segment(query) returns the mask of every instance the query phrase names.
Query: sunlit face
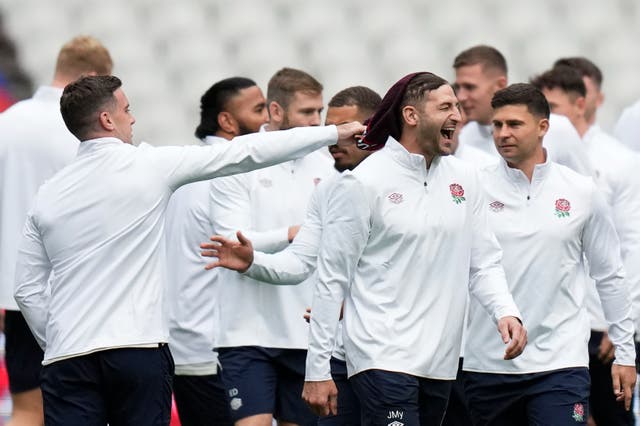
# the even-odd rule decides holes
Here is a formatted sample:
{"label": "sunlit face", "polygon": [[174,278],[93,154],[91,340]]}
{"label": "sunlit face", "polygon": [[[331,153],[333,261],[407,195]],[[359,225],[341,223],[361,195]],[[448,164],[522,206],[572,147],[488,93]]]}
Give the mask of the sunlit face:
{"label": "sunlit face", "polygon": [[132,144],[132,127],[135,122],[135,117],[131,114],[129,102],[121,87],[114,92],[115,101],[116,99],[115,105],[109,113],[113,122],[114,128],[113,130],[114,136],[127,143]]}
{"label": "sunlit face", "polygon": [[283,116],[283,120],[280,129],[283,130],[295,127],[320,126],[321,122],[321,113],[323,109],[323,99],[321,93],[313,92],[303,92],[299,91],[295,92],[288,106],[285,110]]}
{"label": "sunlit face", "polygon": [[495,110],[492,121],[493,125],[493,136],[495,145],[499,153],[511,166],[516,167],[542,153],[542,139],[548,128],[548,120],[545,118],[538,118],[530,113],[526,105],[506,105]]}
{"label": "sunlit face", "polygon": [[542,91],[549,104],[550,109],[552,113],[566,116],[576,128],[579,125],[580,116],[584,116],[584,111],[581,111],[576,101],[576,97],[569,94],[558,87],[551,89],[547,88],[543,88]]}
{"label": "sunlit face", "polygon": [[451,86],[446,84],[434,90],[428,92],[424,100],[416,109],[418,119],[416,128],[418,145],[425,154],[431,157],[438,155],[452,155],[455,149],[453,138],[457,127],[461,120],[458,101]]}
{"label": "sunlit face", "polygon": [[[362,150],[358,148],[354,138],[353,143],[347,145],[343,144],[334,144],[329,147],[329,151],[334,159],[334,166],[338,171],[351,170],[357,166],[361,161],[373,152]],[[329,107],[326,114],[325,125],[337,125],[357,121],[361,123],[368,118],[371,114],[364,113],[360,108],[354,105],[337,107]]]}
{"label": "sunlit face", "polygon": [[243,135],[258,132],[261,126],[268,121],[268,113],[266,107],[266,101],[261,90],[258,86],[252,86],[241,90],[227,102],[226,109],[230,114],[231,120],[234,127],[234,136]]}
{"label": "sunlit face", "polygon": [[491,102],[494,93],[506,85],[506,77],[494,70],[485,70],[482,64],[476,64],[458,67],[455,71],[456,75],[457,96],[468,121],[476,121],[482,124],[489,124],[493,113]]}

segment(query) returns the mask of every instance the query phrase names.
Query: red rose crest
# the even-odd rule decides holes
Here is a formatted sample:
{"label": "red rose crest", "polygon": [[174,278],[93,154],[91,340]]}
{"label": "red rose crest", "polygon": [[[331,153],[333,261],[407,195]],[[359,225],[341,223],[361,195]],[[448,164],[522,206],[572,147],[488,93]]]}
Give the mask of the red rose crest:
{"label": "red rose crest", "polygon": [[569,201],[565,199],[562,198],[555,201],[555,213],[557,217],[561,218],[570,216],[570,213],[571,205]]}
{"label": "red rose crest", "polygon": [[462,186],[456,183],[454,183],[449,185],[449,187],[452,197],[453,201],[457,204],[459,204],[466,200],[464,196],[464,190]]}
{"label": "red rose crest", "polygon": [[583,422],[584,420],[584,408],[583,404],[579,403],[575,403],[573,409],[573,413],[572,418],[577,422]]}

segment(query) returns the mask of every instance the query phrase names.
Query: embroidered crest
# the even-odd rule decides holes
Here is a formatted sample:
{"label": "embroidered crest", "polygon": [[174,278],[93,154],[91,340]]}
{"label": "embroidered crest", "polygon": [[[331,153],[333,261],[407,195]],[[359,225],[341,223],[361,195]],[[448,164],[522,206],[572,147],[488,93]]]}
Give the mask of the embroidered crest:
{"label": "embroidered crest", "polygon": [[452,183],[454,184],[449,185],[449,187],[453,200],[456,204],[459,204],[466,200],[464,196],[464,190],[462,186],[456,183]]}
{"label": "embroidered crest", "polygon": [[313,179],[313,182],[316,187],[320,182],[321,180],[322,179],[317,177]]}
{"label": "embroidered crest", "polygon": [[579,403],[575,403],[577,404],[574,404],[572,418],[577,422],[583,422],[584,420],[584,408],[583,404]]}
{"label": "embroidered crest", "polygon": [[491,210],[495,212],[499,212],[503,210],[504,206],[503,202],[495,201],[491,203],[490,202],[489,206]]}
{"label": "embroidered crest", "polygon": [[236,411],[242,407],[242,399],[240,398],[235,397],[230,400],[230,406],[232,410]]}
{"label": "embroidered crest", "polygon": [[266,188],[268,188],[272,187],[273,184],[271,180],[266,178],[264,178],[259,180],[260,185]]}
{"label": "embroidered crest", "polygon": [[391,202],[395,204],[398,204],[404,201],[403,199],[403,195],[399,193],[393,193],[389,195],[388,198],[390,201]]}
{"label": "embroidered crest", "polygon": [[569,201],[565,199],[562,198],[555,201],[555,213],[557,217],[561,218],[570,216],[570,212],[571,206]]}

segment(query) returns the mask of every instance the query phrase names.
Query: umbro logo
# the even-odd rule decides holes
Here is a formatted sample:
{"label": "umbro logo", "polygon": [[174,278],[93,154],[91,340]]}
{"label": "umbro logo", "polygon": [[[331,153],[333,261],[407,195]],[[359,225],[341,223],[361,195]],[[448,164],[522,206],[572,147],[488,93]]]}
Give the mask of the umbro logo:
{"label": "umbro logo", "polygon": [[388,426],[404,426],[404,422],[398,421],[404,419],[404,412],[400,410],[391,410],[393,411],[389,411],[387,418],[388,420],[392,420],[391,422],[386,425]]}
{"label": "umbro logo", "polygon": [[230,400],[230,406],[233,411],[236,411],[242,407],[242,399],[240,398],[235,397]]}
{"label": "umbro logo", "polygon": [[391,203],[398,204],[403,202],[403,194],[394,192],[387,197]]}
{"label": "umbro logo", "polygon": [[504,205],[502,202],[498,201],[494,201],[488,205],[493,212],[499,212],[503,210],[504,209]]}
{"label": "umbro logo", "polygon": [[267,178],[263,178],[258,181],[262,187],[269,188],[273,186],[273,182],[269,179]]}

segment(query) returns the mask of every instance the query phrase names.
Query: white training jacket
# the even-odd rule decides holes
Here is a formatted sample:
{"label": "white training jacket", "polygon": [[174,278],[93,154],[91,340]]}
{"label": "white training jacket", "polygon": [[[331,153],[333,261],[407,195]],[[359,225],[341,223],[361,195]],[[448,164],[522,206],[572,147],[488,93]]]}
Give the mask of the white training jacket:
{"label": "white training jacket", "polygon": [[[201,254],[200,243],[208,241],[213,232],[210,216],[209,199],[210,181],[199,181],[180,187],[170,198],[165,215],[165,224],[167,295],[169,330],[169,345],[175,362],[177,375],[211,375],[217,373],[218,356],[214,349],[214,338],[217,332],[217,304],[218,290],[217,269],[208,271],[204,269],[205,262]],[[223,137],[208,136],[202,140],[207,145],[232,143]]]}
{"label": "white training jacket", "polygon": [[[597,185],[611,209],[612,219],[620,241],[621,256],[624,264],[626,280],[632,297],[635,327],[640,329],[640,176],[637,171],[640,164],[640,156],[603,131],[598,125],[592,125],[583,137],[584,148],[591,163],[594,179]],[[591,319],[591,329],[602,331],[607,330],[607,323],[604,317],[593,281],[591,279],[586,301]]]}
{"label": "white training jacket", "polygon": [[[250,173],[215,180],[211,186],[211,216],[215,233],[234,239],[238,230],[251,240],[255,250],[267,252],[278,252],[289,245],[287,234],[289,226],[302,224],[310,198],[318,183],[336,173],[329,158],[321,152],[315,152],[300,159]],[[311,284],[307,281],[294,286],[277,286],[265,284],[233,271],[220,269],[219,309],[220,327],[216,342],[217,347],[261,346],[271,348],[306,349],[308,341],[308,325],[303,318],[306,308],[311,306],[312,291]]]}
{"label": "white training jacket", "polygon": [[[168,341],[168,327],[163,297],[165,286],[164,212],[172,192],[184,184],[264,167],[305,154],[337,141],[337,128],[329,126],[240,136],[227,145],[167,147],[156,148],[146,144],[135,147],[114,138],[102,138],[81,142],[76,159],[41,187],[26,222],[16,269],[15,298],[35,337],[45,350],[44,364],[105,349],[155,344]],[[48,295],[47,279],[52,271],[54,275]]]}
{"label": "white training jacket", "polygon": [[[591,174],[590,163],[582,146],[582,141],[579,134],[567,117],[556,114],[551,114],[549,119],[550,127],[544,139],[544,143],[551,160],[571,168],[579,173],[590,176]],[[492,125],[482,125],[477,122],[473,121],[468,123],[462,128],[459,138],[460,146],[473,146],[493,156],[498,160],[502,160],[495,146],[492,133]]]}
{"label": "white training jacket", "polygon": [[609,335],[616,348],[616,364],[635,365],[631,304],[620,257],[618,239],[605,202],[590,177],[579,175],[568,168],[549,161],[535,167],[531,183],[521,170],[511,168],[503,161],[498,165],[485,169],[480,175],[486,194],[484,208],[488,214],[490,223],[504,252],[503,263],[510,290],[523,315],[528,334],[528,343],[523,353],[513,360],[503,361],[504,346],[491,320],[474,300],[470,304],[467,340],[463,370],[469,371],[504,374],[533,373],[571,367],[588,367],[589,323],[583,301],[585,289],[579,273],[582,266],[583,252],[589,261],[591,275],[596,281],[609,325]]}
{"label": "white training jacket", "polygon": [[615,137],[629,148],[635,151],[640,151],[640,99],[638,101],[624,109],[615,126],[614,133]]}
{"label": "white training jacket", "polygon": [[0,114],[0,309],[19,310],[13,296],[13,287],[18,246],[26,217],[40,185],[75,158],[79,143],[78,139],[69,132],[64,123],[60,111],[60,99],[63,89],[49,86],[41,86],[32,98],[17,103]]}
{"label": "white training jacket", "polygon": [[367,158],[352,172],[344,172],[329,199],[326,222],[318,262],[318,278],[314,294],[305,380],[318,381],[330,379],[330,363],[341,306],[344,299],[343,335],[349,376],[368,369],[381,369],[437,379],[453,380],[456,376],[467,291],[480,300],[495,320],[508,315],[521,316],[508,291],[501,265],[501,250],[486,221],[485,203],[474,168],[454,157],[436,157],[427,171],[424,156],[411,154],[395,140],[389,140],[384,148]]}

